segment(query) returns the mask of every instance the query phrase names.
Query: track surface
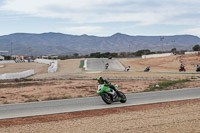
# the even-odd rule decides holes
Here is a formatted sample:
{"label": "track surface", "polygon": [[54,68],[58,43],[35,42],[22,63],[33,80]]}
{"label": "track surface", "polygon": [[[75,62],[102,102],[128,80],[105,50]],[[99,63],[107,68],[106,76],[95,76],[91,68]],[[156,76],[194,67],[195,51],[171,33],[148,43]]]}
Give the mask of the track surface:
{"label": "track surface", "polygon": [[102,58],[96,59],[96,58],[94,59],[88,59],[87,62],[87,66],[86,70],[98,70],[102,71],[105,70],[105,64],[108,63],[109,63],[109,66],[107,70],[114,71],[123,71],[124,69],[123,65],[116,59],[110,59]]}
{"label": "track surface", "polygon": [[81,111],[100,109],[119,107],[127,106],[140,105],[146,104],[157,103],[175,101],[191,99],[199,99],[200,97],[200,88],[189,88],[191,89],[170,90],[166,91],[148,92],[131,94],[127,94],[127,98],[128,98],[127,102],[123,104],[121,103],[114,103],[110,105],[105,104],[102,100],[101,97],[79,98],[73,99],[60,100],[50,101],[39,102],[25,103],[15,104],[1,105],[0,108],[0,119],[6,119],[22,117],[36,116],[43,115],[62,113]]}

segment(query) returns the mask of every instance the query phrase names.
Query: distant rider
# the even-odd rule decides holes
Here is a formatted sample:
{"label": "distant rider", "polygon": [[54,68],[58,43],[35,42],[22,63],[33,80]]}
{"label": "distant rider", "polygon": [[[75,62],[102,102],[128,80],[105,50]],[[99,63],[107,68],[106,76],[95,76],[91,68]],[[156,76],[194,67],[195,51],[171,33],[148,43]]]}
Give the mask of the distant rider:
{"label": "distant rider", "polygon": [[180,69],[184,69],[184,66],[181,62],[180,67]]}
{"label": "distant rider", "polygon": [[106,69],[109,67],[109,63],[106,63],[105,68]]}
{"label": "distant rider", "polygon": [[196,66],[196,72],[200,72],[200,68],[198,64]]}
{"label": "distant rider", "polygon": [[150,66],[149,66],[143,71],[145,72],[149,72],[150,70]]}
{"label": "distant rider", "polygon": [[126,67],[124,71],[129,71],[130,70],[130,66]]}
{"label": "distant rider", "polygon": [[186,71],[184,66],[181,62],[179,69],[179,72],[184,71],[185,72]]}

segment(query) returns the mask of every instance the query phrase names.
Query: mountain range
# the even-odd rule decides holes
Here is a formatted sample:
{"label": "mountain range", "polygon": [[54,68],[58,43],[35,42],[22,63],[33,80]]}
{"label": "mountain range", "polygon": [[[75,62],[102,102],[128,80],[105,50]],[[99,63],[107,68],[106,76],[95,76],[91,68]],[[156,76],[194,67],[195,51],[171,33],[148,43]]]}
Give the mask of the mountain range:
{"label": "mountain range", "polygon": [[148,49],[152,51],[162,51],[170,50],[175,47],[178,50],[192,50],[192,47],[197,44],[200,44],[200,39],[198,36],[188,35],[161,36],[132,36],[124,34],[118,33],[111,36],[103,37],[83,35],[71,35],[67,34],[57,33],[50,32],[50,33],[35,34],[25,33],[16,33],[8,35],[0,36],[0,51],[9,51],[9,56],[12,50],[12,55],[24,55],[29,56],[30,54],[35,56],[44,55],[70,55],[74,53],[78,53],[82,55],[91,53],[100,52],[102,53],[107,52],[134,52],[139,50]]}

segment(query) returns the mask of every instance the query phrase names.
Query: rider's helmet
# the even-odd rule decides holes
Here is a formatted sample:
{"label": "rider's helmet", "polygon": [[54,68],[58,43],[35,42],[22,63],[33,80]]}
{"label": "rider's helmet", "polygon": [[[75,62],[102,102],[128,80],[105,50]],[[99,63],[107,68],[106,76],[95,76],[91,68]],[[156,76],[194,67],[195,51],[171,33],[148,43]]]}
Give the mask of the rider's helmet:
{"label": "rider's helmet", "polygon": [[104,82],[103,78],[100,76],[97,78],[99,84],[103,84]]}

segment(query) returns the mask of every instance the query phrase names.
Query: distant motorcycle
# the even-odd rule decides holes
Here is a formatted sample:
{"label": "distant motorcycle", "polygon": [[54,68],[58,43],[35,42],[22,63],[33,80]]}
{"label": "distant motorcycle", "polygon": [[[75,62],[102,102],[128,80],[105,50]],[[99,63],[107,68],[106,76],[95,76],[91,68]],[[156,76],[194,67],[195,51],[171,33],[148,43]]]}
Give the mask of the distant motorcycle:
{"label": "distant motorcycle", "polygon": [[196,69],[196,72],[200,72],[200,67]]}
{"label": "distant motorcycle", "polygon": [[150,66],[149,66],[143,71],[146,72],[150,71]]}
{"label": "distant motorcycle", "polygon": [[179,72],[184,71],[185,73],[186,69],[184,67],[180,67],[182,68],[179,68]]}
{"label": "distant motorcycle", "polygon": [[105,68],[106,69],[108,69],[109,65],[110,64],[106,63]]}
{"label": "distant motorcycle", "polygon": [[128,72],[130,70],[130,66],[127,67],[123,70],[126,71]]}

